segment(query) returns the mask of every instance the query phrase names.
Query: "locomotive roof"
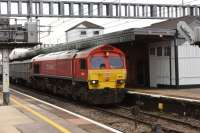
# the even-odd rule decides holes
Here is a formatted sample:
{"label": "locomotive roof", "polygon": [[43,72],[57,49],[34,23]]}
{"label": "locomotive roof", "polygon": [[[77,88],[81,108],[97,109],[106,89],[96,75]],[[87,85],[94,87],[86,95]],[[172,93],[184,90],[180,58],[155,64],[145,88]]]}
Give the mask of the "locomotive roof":
{"label": "locomotive roof", "polygon": [[32,57],[32,61],[37,61],[48,60],[63,59],[71,58],[76,54],[77,50],[69,50],[67,51],[62,51],[46,54],[41,54],[33,58]]}
{"label": "locomotive roof", "polygon": [[82,56],[82,58],[86,57],[90,54],[92,53],[90,52],[95,52],[97,50],[103,50],[101,48],[105,47],[106,48],[114,48],[112,49],[116,50],[118,49],[110,45],[106,44],[101,44],[103,45],[98,45],[98,46],[83,50],[83,51],[78,52],[76,58],[81,58]]}
{"label": "locomotive roof", "polygon": [[72,50],[64,51],[57,52],[46,54],[42,54],[37,56],[32,59],[32,61],[38,61],[49,60],[64,59],[73,58],[73,57],[76,53],[76,58],[84,58],[88,57],[89,54],[94,51],[99,50],[101,49],[99,48],[108,47],[110,48],[111,47],[115,49],[113,46],[104,44],[105,45],[101,45],[87,49],[80,51],[76,50]]}

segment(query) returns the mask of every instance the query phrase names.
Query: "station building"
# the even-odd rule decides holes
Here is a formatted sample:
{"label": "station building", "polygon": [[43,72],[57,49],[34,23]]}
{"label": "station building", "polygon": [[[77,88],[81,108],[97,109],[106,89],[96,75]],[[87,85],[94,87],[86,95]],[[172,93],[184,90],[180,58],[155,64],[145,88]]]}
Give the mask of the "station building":
{"label": "station building", "polygon": [[181,88],[179,87],[200,86],[200,48],[197,46],[188,44],[185,39],[178,33],[177,28],[177,23],[180,21],[185,21],[193,30],[195,26],[200,26],[200,18],[191,16],[181,17],[182,18],[171,19],[158,23],[152,24],[151,26],[140,29],[134,29],[134,37],[133,41],[128,42],[116,46],[120,47],[126,53],[128,73],[128,77],[127,84],[130,87],[174,87]]}
{"label": "station building", "polygon": [[90,22],[88,21],[84,21],[76,25],[65,31],[66,37],[66,42],[70,42],[78,40],[87,38],[95,36],[102,35],[103,33],[104,27],[98,25]]}

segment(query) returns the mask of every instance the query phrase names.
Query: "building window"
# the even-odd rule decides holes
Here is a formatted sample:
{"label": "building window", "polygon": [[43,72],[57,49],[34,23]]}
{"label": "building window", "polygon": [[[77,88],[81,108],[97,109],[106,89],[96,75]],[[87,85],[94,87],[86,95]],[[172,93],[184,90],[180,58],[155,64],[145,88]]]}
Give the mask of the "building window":
{"label": "building window", "polygon": [[150,48],[150,55],[155,55],[155,48]]}
{"label": "building window", "polygon": [[86,35],[87,34],[86,31],[82,31],[81,30],[80,35]]}
{"label": "building window", "polygon": [[94,31],[93,34],[95,35],[99,35],[99,31]]}
{"label": "building window", "polygon": [[85,59],[80,59],[80,69],[84,69],[82,70],[87,69],[87,64]]}
{"label": "building window", "polygon": [[162,56],[162,47],[158,47],[157,50],[157,56]]}
{"label": "building window", "polygon": [[164,56],[170,56],[171,54],[171,48],[169,47],[165,47],[164,52]]}

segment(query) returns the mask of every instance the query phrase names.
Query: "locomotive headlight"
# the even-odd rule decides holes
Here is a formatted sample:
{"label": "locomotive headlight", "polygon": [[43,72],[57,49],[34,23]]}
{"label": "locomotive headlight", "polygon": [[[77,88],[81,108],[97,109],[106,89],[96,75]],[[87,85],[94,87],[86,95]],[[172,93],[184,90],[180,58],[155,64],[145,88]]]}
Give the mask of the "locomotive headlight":
{"label": "locomotive headlight", "polygon": [[91,80],[90,83],[93,84],[98,84],[99,81],[97,80]]}
{"label": "locomotive headlight", "polygon": [[125,83],[125,80],[119,79],[121,80],[117,80],[116,82],[117,84],[121,84]]}
{"label": "locomotive headlight", "polygon": [[108,57],[110,53],[109,52],[105,52],[105,56]]}

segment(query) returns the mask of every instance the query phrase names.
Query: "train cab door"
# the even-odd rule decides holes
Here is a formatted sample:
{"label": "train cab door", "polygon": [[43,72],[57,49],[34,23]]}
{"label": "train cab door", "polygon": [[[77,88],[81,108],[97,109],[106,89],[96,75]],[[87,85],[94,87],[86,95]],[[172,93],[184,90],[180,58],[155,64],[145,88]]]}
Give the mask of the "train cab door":
{"label": "train cab door", "polygon": [[84,58],[80,59],[79,60],[79,74],[78,74],[80,78],[81,81],[85,81],[87,77],[87,60]]}
{"label": "train cab door", "polygon": [[73,80],[75,81],[76,80],[81,81],[85,81],[86,80],[87,72],[87,60],[84,58],[74,58],[73,63],[73,68],[72,66],[73,74]]}

